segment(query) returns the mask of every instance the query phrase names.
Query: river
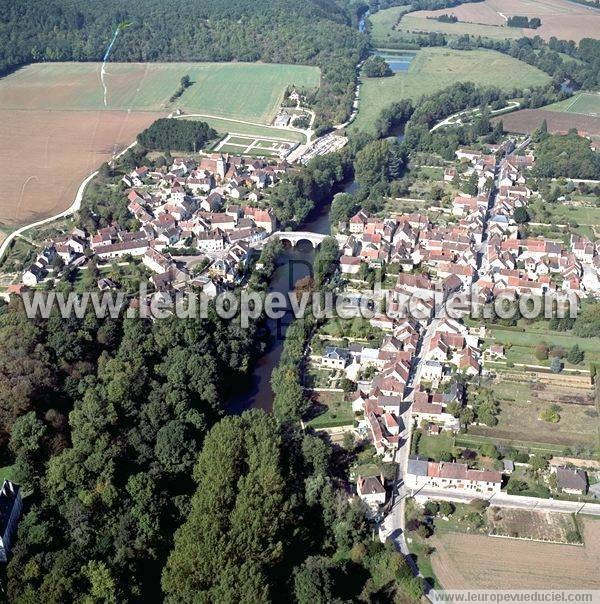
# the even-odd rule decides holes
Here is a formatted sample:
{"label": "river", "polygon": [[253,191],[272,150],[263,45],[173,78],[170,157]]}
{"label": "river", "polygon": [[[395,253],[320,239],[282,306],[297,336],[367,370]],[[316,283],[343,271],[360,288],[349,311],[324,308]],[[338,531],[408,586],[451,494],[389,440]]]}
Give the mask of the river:
{"label": "river", "polygon": [[[270,382],[272,373],[279,363],[281,357],[286,330],[293,320],[293,314],[289,310],[281,320],[267,320],[267,327],[270,333],[270,342],[265,352],[258,360],[252,373],[244,384],[240,384],[236,394],[231,397],[228,404],[229,413],[238,414],[249,408],[256,408],[271,411],[274,397]],[[298,246],[286,250],[280,257],[280,265],[273,275],[269,290],[287,294],[293,290],[294,283],[312,273],[312,267],[314,260],[314,249],[309,246]],[[342,185],[335,186],[327,199],[313,209],[302,226],[301,230],[330,235],[331,229],[329,213],[334,195],[339,192],[354,193],[358,184],[352,180]],[[358,31],[365,32],[368,13],[367,9],[360,17],[358,24]]]}
{"label": "river", "polygon": [[[292,312],[287,312],[281,320],[268,320],[267,325],[270,332],[270,343],[264,354],[259,358],[251,375],[229,402],[228,408],[231,413],[240,413],[249,408],[259,408],[270,412],[272,408],[273,394],[270,383],[272,372],[278,364],[281,357],[286,330],[293,319]],[[280,256],[280,265],[275,272],[271,281],[270,289],[287,295],[293,289],[294,283],[311,272],[314,259],[314,249],[307,243],[287,250]],[[338,192],[354,192],[357,186],[355,181],[350,181],[341,186],[337,186],[326,200],[314,208],[302,226],[302,230],[323,234],[330,234],[331,230],[329,212],[334,195]]]}

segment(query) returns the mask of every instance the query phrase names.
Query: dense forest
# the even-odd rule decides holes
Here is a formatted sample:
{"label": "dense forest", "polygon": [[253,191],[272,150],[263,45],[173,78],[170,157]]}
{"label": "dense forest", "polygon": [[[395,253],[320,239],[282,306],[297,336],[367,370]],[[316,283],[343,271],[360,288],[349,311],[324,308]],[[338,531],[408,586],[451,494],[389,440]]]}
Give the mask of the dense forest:
{"label": "dense forest", "polygon": [[142,146],[149,150],[167,150],[176,149],[181,151],[196,152],[203,148],[206,143],[217,136],[217,132],[202,121],[184,120],[161,118],[156,121],[138,135],[137,140]]}
{"label": "dense forest", "polygon": [[255,327],[243,329],[234,321],[224,321],[213,315],[209,319],[148,321],[131,319],[97,320],[90,310],[83,319],[61,319],[57,313],[47,320],[27,320],[19,298],[0,309],[0,416],[5,458],[7,441],[14,459],[14,478],[28,494],[27,511],[19,526],[19,537],[8,571],[8,593],[11,602],[67,602],[87,596],[108,601],[151,600],[160,589],[158,581],[175,529],[186,517],[193,488],[192,473],[205,433],[224,413],[229,387],[244,376],[263,347]]}
{"label": "dense forest", "polygon": [[556,178],[563,177],[579,179],[589,179],[596,180],[600,179],[600,154],[591,149],[589,140],[580,136],[574,131],[566,135],[545,135],[536,148],[536,162],[532,175],[542,178]]}
{"label": "dense forest", "polygon": [[322,71],[322,83],[314,102],[319,124],[342,122],[351,112],[356,74],[355,65],[366,50],[367,38],[353,28],[353,18],[348,5],[341,0],[271,0],[240,2],[236,0],[174,0],[167,5],[160,0],[107,0],[100,3],[83,0],[33,0],[27,3],[4,0],[1,4],[0,19],[0,75],[29,62],[58,61],[101,61],[118,23],[127,21],[132,23],[117,40],[110,58],[115,61],[256,61],[319,65]]}

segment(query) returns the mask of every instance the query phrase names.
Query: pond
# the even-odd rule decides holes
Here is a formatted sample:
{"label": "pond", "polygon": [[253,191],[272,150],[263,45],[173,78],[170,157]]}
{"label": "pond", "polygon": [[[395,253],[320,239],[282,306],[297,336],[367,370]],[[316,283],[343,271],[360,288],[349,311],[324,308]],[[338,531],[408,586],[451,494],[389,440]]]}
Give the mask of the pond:
{"label": "pond", "polygon": [[381,49],[375,49],[374,54],[383,58],[388,64],[393,72],[396,73],[404,72],[408,71],[410,65],[415,56],[417,51],[405,50]]}

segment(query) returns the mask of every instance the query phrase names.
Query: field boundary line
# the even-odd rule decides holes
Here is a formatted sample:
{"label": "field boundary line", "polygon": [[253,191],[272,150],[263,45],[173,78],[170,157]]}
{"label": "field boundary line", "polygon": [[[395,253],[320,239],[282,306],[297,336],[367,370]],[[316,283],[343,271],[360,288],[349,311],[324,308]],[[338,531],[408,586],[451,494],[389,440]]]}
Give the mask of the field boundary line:
{"label": "field boundary line", "polygon": [[[509,535],[504,535],[488,533],[488,536],[497,538],[510,539],[532,542],[541,543],[553,544],[560,545],[570,545],[580,547],[585,547],[584,543],[571,543],[563,541],[548,540],[540,539],[525,537],[513,537]],[[560,511],[555,513],[561,513]]]}

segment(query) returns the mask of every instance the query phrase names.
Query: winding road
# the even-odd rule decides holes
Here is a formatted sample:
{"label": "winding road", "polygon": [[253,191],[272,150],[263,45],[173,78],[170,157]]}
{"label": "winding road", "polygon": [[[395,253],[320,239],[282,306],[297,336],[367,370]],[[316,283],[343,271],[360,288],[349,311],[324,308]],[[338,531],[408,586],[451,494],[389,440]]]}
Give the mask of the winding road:
{"label": "winding road", "polygon": [[[10,233],[0,246],[0,261],[3,259],[4,255],[10,246],[12,241],[30,229],[45,225],[56,220],[70,216],[80,209],[84,191],[89,182],[98,174],[97,170],[87,176],[80,184],[73,202],[69,208],[57,214],[21,227]],[[136,144],[136,140],[117,154],[112,156],[112,161],[120,157]]]}

